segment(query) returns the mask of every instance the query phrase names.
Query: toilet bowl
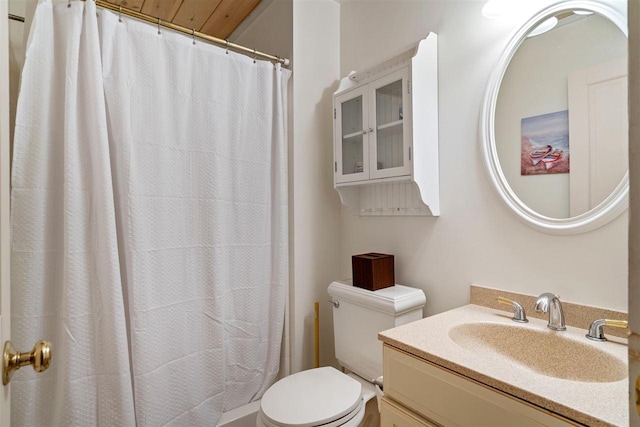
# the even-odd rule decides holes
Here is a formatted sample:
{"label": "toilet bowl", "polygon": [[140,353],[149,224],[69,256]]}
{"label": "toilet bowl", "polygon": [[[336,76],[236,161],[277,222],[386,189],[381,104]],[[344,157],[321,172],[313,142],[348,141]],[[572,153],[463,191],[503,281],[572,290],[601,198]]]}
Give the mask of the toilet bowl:
{"label": "toilet bowl", "polygon": [[368,380],[382,376],[382,349],[377,337],[378,332],[422,318],[422,309],[426,300],[422,290],[399,285],[375,291],[370,291],[352,286],[350,281],[332,282],[328,291],[334,303],[333,313],[336,356],[341,366],[351,372],[346,374],[332,367],[317,368],[295,373],[276,382],[263,394],[256,422],[257,427],[355,427],[369,420],[378,418],[376,401],[372,399],[376,394],[374,385]]}

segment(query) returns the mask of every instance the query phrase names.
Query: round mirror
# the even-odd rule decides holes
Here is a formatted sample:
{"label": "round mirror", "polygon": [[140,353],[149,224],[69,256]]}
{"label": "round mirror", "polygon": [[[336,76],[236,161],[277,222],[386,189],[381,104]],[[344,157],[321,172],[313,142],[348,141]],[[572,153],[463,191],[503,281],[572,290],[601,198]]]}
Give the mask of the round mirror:
{"label": "round mirror", "polygon": [[506,204],[523,220],[533,227],[549,233],[570,234],[591,230],[611,221],[628,207],[628,125],[627,102],[627,32],[625,12],[597,1],[564,1],[546,8],[527,22],[510,41],[491,76],[483,108],[482,137],[485,158],[492,180]]}

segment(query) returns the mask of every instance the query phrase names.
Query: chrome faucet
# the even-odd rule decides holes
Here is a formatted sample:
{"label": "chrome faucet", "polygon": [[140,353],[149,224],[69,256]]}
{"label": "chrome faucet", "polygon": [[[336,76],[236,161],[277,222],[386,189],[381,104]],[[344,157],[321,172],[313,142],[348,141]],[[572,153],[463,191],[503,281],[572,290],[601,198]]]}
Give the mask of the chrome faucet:
{"label": "chrome faucet", "polygon": [[538,312],[549,313],[549,321],[547,327],[553,330],[560,331],[566,330],[564,319],[564,315],[561,303],[557,295],[550,293],[542,293],[537,299],[534,305],[534,310]]}

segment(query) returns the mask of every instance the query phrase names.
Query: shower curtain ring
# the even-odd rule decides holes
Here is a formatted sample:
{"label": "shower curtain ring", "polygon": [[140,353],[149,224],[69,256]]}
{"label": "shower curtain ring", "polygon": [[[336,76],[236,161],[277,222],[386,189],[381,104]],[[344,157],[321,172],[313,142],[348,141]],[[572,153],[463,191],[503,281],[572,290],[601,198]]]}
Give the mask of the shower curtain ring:
{"label": "shower curtain ring", "polygon": [[226,54],[229,54],[229,41],[228,39],[224,40],[226,41]]}
{"label": "shower curtain ring", "polygon": [[193,45],[197,44],[196,43],[195,33],[195,29],[193,27],[192,29],[192,35]]}
{"label": "shower curtain ring", "polygon": [[160,30],[161,23],[161,19],[160,17],[156,18],[158,19],[157,24],[158,31],[158,35],[162,34],[161,33],[161,28]]}
{"label": "shower curtain ring", "polygon": [[253,57],[253,62],[255,65],[256,61],[256,50],[254,47],[253,52],[254,56]]}
{"label": "shower curtain ring", "polygon": [[120,22],[122,22],[122,7],[123,6],[119,5],[119,9],[118,20]]}

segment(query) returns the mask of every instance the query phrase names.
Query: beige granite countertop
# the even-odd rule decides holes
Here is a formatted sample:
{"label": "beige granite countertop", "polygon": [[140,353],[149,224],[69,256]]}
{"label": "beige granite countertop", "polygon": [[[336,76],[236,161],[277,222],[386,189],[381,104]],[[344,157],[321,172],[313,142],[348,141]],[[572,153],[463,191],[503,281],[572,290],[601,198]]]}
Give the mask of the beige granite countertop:
{"label": "beige granite countertop", "polygon": [[[551,339],[564,338],[575,341],[579,348],[590,350],[587,346],[591,346],[608,354],[627,366],[627,339],[612,337],[606,342],[594,342],[585,338],[586,330],[568,326],[566,331],[558,332],[547,329],[545,320],[530,318],[530,323],[520,324],[512,321],[510,313],[470,304],[465,306],[379,333],[379,339],[385,343],[462,375],[583,424],[594,426],[628,426],[628,382],[626,377],[613,382],[596,382],[561,379],[536,372],[523,360],[517,361],[485,348],[474,350],[462,347],[451,338],[450,332],[460,325],[470,323],[482,323],[505,324],[507,328],[499,326],[491,328],[492,331],[499,330],[517,331],[511,328],[531,328],[542,334],[563,334],[559,337],[547,337]],[[596,358],[590,358],[586,368],[577,367],[582,374],[591,368],[607,370]],[[526,348],[537,344],[528,339],[523,339],[521,345],[526,354]],[[554,348],[544,349],[543,354],[553,355]],[[566,377],[573,378],[570,372]],[[520,345],[516,338],[515,345]]]}

